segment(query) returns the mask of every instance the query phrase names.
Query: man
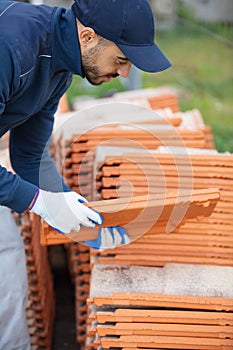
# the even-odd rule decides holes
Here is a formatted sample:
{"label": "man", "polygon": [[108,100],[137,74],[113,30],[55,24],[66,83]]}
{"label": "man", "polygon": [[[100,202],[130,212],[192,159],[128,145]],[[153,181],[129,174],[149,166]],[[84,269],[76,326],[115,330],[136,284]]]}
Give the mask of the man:
{"label": "man", "polygon": [[[26,274],[23,258],[23,246],[11,215],[11,210],[21,213],[27,209],[39,215],[49,224],[62,233],[68,233],[73,230],[79,231],[82,225],[92,227],[103,222],[100,214],[86,207],[83,203],[85,199],[69,189],[56,169],[48,151],[55,113],[60,98],[70,85],[73,74],[79,75],[95,85],[99,85],[118,76],[126,78],[130,73],[131,64],[142,70],[149,72],[159,72],[169,67],[170,63],[154,43],[154,26],[152,12],[146,0],[76,0],[70,9],[31,5],[23,3],[0,1],[0,137],[10,130],[10,158],[15,174],[7,171],[4,167],[0,167],[0,232],[0,255],[1,259],[0,270],[0,350],[29,349],[29,342],[24,312],[27,291]],[[93,248],[100,249],[113,248],[119,244],[129,243],[129,238],[123,229],[117,227],[100,230],[98,240],[86,242]]]}

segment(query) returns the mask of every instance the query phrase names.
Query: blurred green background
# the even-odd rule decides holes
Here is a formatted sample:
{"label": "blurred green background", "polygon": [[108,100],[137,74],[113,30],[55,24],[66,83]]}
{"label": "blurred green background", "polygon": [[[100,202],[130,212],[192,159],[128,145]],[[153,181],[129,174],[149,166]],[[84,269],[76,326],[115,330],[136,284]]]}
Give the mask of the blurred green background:
{"label": "blurred green background", "polygon": [[[179,103],[182,111],[195,108],[199,109],[206,124],[212,127],[216,147],[220,152],[227,151],[233,152],[233,114],[232,110],[233,92],[233,28],[232,24],[226,23],[208,23],[199,21],[193,18],[191,12],[183,6],[179,5],[177,9],[177,16],[174,24],[162,29],[158,26],[156,29],[156,42],[173,64],[172,68],[163,72],[154,74],[142,73],[142,88],[157,87],[168,85],[176,88],[179,95]],[[103,97],[110,94],[115,91],[124,91],[125,87],[119,79],[115,79],[111,82],[98,87],[94,87],[84,81],[79,77],[75,77],[68,91],[68,99],[71,105],[73,100],[78,96],[87,95],[96,98]]]}

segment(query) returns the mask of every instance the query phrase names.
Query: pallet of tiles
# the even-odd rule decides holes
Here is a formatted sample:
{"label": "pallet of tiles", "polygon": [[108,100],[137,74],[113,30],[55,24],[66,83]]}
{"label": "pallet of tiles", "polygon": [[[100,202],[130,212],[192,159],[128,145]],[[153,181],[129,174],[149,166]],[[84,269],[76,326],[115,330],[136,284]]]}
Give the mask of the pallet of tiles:
{"label": "pallet of tiles", "polygon": [[[192,117],[190,118],[187,113],[181,115],[173,113],[169,110],[167,108],[157,112],[153,116],[144,111],[143,113],[135,110],[128,111],[125,105],[124,108],[124,113],[119,113],[119,119],[121,118],[122,122],[126,122],[130,121],[131,116],[131,123],[133,120],[139,124],[164,124],[168,121],[171,125],[178,126],[183,125],[184,129],[190,128],[194,128],[194,126],[190,127],[190,121],[195,124],[195,129],[202,129],[203,135],[204,140],[207,147],[212,147],[211,142],[211,137],[209,128],[207,128],[199,123],[202,121],[192,112],[188,114]],[[78,178],[77,180],[77,175],[80,170],[80,165],[82,162],[86,163],[84,160],[90,152],[83,151],[73,152],[67,149],[68,143],[64,149],[68,156],[67,159],[68,161],[65,168],[64,175],[68,180],[70,186],[72,186],[72,189],[80,193],[80,187],[81,189],[81,194],[85,194],[89,196],[90,200],[92,199],[92,194],[90,195],[91,188],[84,184],[82,178],[80,182]],[[87,271],[88,264],[84,260],[86,253],[77,254],[80,260],[79,265],[77,269],[77,275],[81,270]],[[104,114],[102,110],[100,115],[100,109],[96,108],[91,114],[89,110],[85,114],[85,119],[89,117],[92,118],[94,114],[98,115],[98,120],[102,121],[107,122],[107,117],[105,121],[103,114]],[[79,245],[75,244],[74,247],[76,247],[71,254],[71,261],[73,258],[75,262],[77,258],[75,251]],[[111,107],[107,113],[105,110],[105,115],[110,113],[109,111],[113,114],[112,110],[116,115],[117,109]],[[81,170],[80,175],[81,177],[87,175],[90,168],[85,172]],[[77,333],[77,335],[82,334],[83,336],[83,328],[81,329]],[[83,320],[84,314],[80,316],[80,318],[83,327]],[[163,116],[164,120],[160,116],[159,120],[155,116],[156,114]],[[74,244],[68,244],[67,246],[69,250]],[[77,288],[76,294],[79,300],[79,293]],[[76,283],[80,283],[80,278],[78,278]],[[137,194],[140,195],[145,193],[143,191]],[[64,151],[60,153],[64,158]],[[189,118],[189,126],[187,127],[188,124],[187,121]],[[156,108],[157,110],[159,106],[157,104]],[[185,119],[186,125],[183,124]],[[73,265],[72,261],[70,265]],[[81,297],[83,299],[83,293]],[[86,291],[86,296],[88,293]]]}
{"label": "pallet of tiles", "polygon": [[[75,242],[69,240],[69,243],[65,244],[65,247],[67,255],[67,261],[71,280],[75,290],[75,316],[77,327],[76,340],[80,347],[80,349],[86,338],[86,329],[87,309],[86,300],[89,294],[89,285],[91,269],[90,262],[90,250],[88,246],[78,244]],[[56,156],[58,168],[60,169],[64,179],[71,189],[83,195],[87,200],[91,200],[91,195],[93,191],[92,177],[93,171],[94,153],[78,152],[80,153],[73,153],[71,147],[72,141],[61,137],[54,144],[54,153]],[[73,174],[79,174],[78,186],[72,185]]]}
{"label": "pallet of tiles", "polygon": [[[77,341],[82,349],[86,348],[84,344],[85,339],[86,335],[85,334],[87,314],[87,310],[85,302],[89,294],[89,290],[87,286],[87,282],[90,278],[90,265],[88,261],[90,255],[87,247],[81,246],[77,244],[67,244],[67,250],[69,253],[69,259],[71,267],[72,273],[76,278],[75,286],[76,290],[75,294],[76,296],[76,307]],[[81,152],[78,154],[73,154],[68,161],[66,165],[68,171],[64,173],[65,177],[71,179],[75,176],[80,172],[79,176],[83,176],[84,172],[80,169],[82,166],[82,161],[86,167],[86,165],[89,162],[93,164],[93,155],[87,157],[85,152]],[[72,185],[72,189],[80,193],[80,187],[73,185],[70,181],[70,185]],[[80,248],[85,248],[87,252],[79,252]],[[87,194],[92,189],[89,187],[86,192]],[[71,155],[73,153],[68,151],[67,155]],[[88,172],[91,169],[92,165],[88,168]],[[84,187],[81,187],[81,192],[84,188]],[[80,194],[84,194],[82,191]],[[76,265],[78,260],[78,266]],[[139,193],[144,194],[145,192]]]}
{"label": "pallet of tiles", "polygon": [[[141,148],[145,146],[149,148],[156,147],[162,143],[171,143],[176,146],[183,144],[181,136],[185,139],[190,138],[187,141],[189,146],[198,147],[212,147],[209,142],[206,136],[206,127],[198,110],[177,113],[167,112],[167,109],[159,111],[155,113],[147,110],[135,109],[136,106],[125,106],[120,108],[118,112],[119,116],[119,122],[111,126],[108,122],[109,116],[113,111],[108,109],[109,103],[92,115],[89,110],[85,112],[85,121],[77,124],[77,129],[83,128],[83,134],[78,135],[74,135],[75,126],[75,122],[72,117],[72,127],[68,127],[63,130],[60,136],[58,134],[54,141],[53,153],[57,164],[63,175],[67,183],[71,188],[85,196],[91,201],[90,193],[93,193],[93,179],[91,179],[91,168],[93,165],[93,155],[96,145],[103,142],[107,142],[113,144],[115,138],[115,144],[122,146],[128,144],[131,148],[135,146]],[[181,130],[170,125],[163,125],[168,123],[169,116],[178,122],[177,127],[181,122]],[[89,129],[86,114],[90,114],[89,118],[93,124],[93,129],[91,132],[87,131]],[[134,131],[141,133],[142,145],[135,135]],[[99,128],[101,122],[100,113],[106,128]],[[93,144],[91,135],[96,133],[96,139]],[[115,134],[116,129],[124,129],[117,135]],[[128,136],[128,130],[129,124],[131,129]],[[125,122],[128,126],[124,131]],[[152,146],[147,144],[152,140]],[[143,140],[143,134],[145,138],[149,140]],[[97,129],[94,125],[98,123]],[[88,141],[89,135],[91,139]],[[103,129],[103,135],[101,135]]]}
{"label": "pallet of tiles", "polygon": [[79,344],[83,343],[86,337],[86,321],[87,309],[86,300],[89,294],[89,286],[91,269],[90,262],[90,251],[88,247],[83,245],[77,244],[69,244],[68,253],[69,251],[69,258],[68,260],[72,266],[71,267],[71,274],[74,286],[75,286],[75,316],[77,327],[76,339]]}
{"label": "pallet of tiles", "polygon": [[[228,154],[220,154],[216,151],[200,150],[192,150],[193,154],[189,154],[188,149],[182,148],[177,148],[181,154],[172,153],[173,147],[166,149],[171,150],[171,154],[154,151],[146,152],[139,152],[135,149],[130,153],[121,153],[120,148],[117,156],[111,155],[100,162],[97,172],[97,189],[104,192],[107,198],[117,198],[108,196],[108,187],[110,196],[112,191],[117,190],[124,190],[127,196],[127,187],[120,183],[121,179],[130,181],[135,191],[144,190],[147,188],[154,191],[166,191],[167,188],[171,189],[180,188],[202,188],[214,185],[224,191],[224,199],[230,198],[230,192],[227,197],[227,191],[231,191],[232,187],[232,155]],[[130,190],[128,185],[128,191]]]}
{"label": "pallet of tiles", "polygon": [[[184,234],[178,234],[174,233],[174,238],[170,240],[166,234],[160,233],[162,234],[151,235],[147,234],[137,240],[126,247],[118,247],[113,251],[107,250],[101,253],[94,251],[91,254],[93,261],[104,264],[104,263],[124,265],[124,264],[146,266],[163,266],[168,262],[192,264],[214,265],[221,266],[233,266],[233,255],[232,240],[217,239],[213,238],[206,239],[205,235],[200,235],[199,239],[195,241],[196,236],[189,237],[190,235],[188,231]],[[181,239],[185,236],[184,241]],[[223,245],[225,241],[225,247]]]}
{"label": "pallet of tiles", "polygon": [[[209,140],[206,139],[205,132],[205,126],[200,122],[196,122],[195,117],[197,113],[196,110],[181,114],[183,119],[182,126],[175,128],[171,125],[164,125],[164,118],[155,119],[154,112],[146,111],[136,111],[139,116],[134,122],[130,117],[123,122],[120,121],[111,125],[104,121],[104,127],[99,127],[100,123],[97,127],[93,126],[92,130],[87,131],[87,127],[83,126],[84,132],[79,134],[74,135],[75,126],[70,130],[71,128],[64,132],[66,135],[63,141],[59,139],[61,151],[60,154],[68,166],[73,161],[77,162],[77,158],[84,158],[85,153],[89,152],[92,148],[97,146],[101,143],[109,141],[113,144],[113,140],[122,147],[122,143],[126,145],[138,141],[140,143],[139,148],[143,145],[151,149],[155,148],[164,144],[168,145],[181,146],[185,145],[189,147],[206,147]],[[183,122],[187,119],[189,120],[193,118],[193,122]],[[117,142],[117,138],[121,140],[121,143]],[[153,124],[156,119],[157,121],[157,125]],[[94,119],[94,125],[97,123]],[[133,148],[132,144],[129,146]],[[135,143],[134,148],[137,147]],[[65,158],[70,159],[66,161]]]}
{"label": "pallet of tiles", "polygon": [[166,190],[166,188],[175,189],[179,187],[188,188],[204,188],[208,183],[210,187],[214,185],[224,191],[223,194],[225,200],[231,197],[227,192],[232,190],[232,155],[228,154],[222,154],[205,150],[192,150],[192,154],[188,154],[189,149],[181,148],[177,148],[184,154],[172,154],[162,153],[155,151],[139,153],[135,150],[131,153],[123,153],[118,156],[110,156],[105,158],[105,160],[101,160],[101,164],[97,173],[98,186],[101,188],[101,181],[106,185],[110,184],[112,190],[120,181],[120,177],[132,179],[134,174],[135,180],[132,184],[135,188],[140,183],[142,188],[147,188],[146,177],[150,180],[150,188]]}
{"label": "pallet of tiles", "polygon": [[113,95],[113,99],[119,101],[124,101],[128,103],[134,103],[142,106],[151,108],[151,109],[155,110],[167,107],[171,108],[172,111],[175,112],[180,110],[179,106],[179,102],[177,93],[174,89],[167,87],[162,87],[153,89],[151,88],[124,92],[120,92]]}
{"label": "pallet of tiles", "polygon": [[[116,127],[114,128],[105,128],[91,131],[85,134],[75,136],[74,134],[71,141],[67,140],[64,146],[66,150],[64,157],[64,161],[62,165],[62,173],[68,186],[74,190],[80,193],[85,197],[90,200],[90,196],[94,191],[94,187],[95,180],[93,177],[94,152],[97,146],[101,144],[109,144],[113,146],[137,147],[143,149],[155,149],[164,143],[168,145],[175,145],[195,147],[205,147],[206,144],[202,130],[196,130],[192,131],[182,130],[179,133],[175,132],[173,128],[159,128],[155,130],[148,128],[146,131],[144,128],[135,130],[131,128],[122,129]],[[114,187],[114,183],[111,183],[117,180],[115,177],[109,184],[103,184],[107,187]],[[104,176],[103,181],[108,181]]]}
{"label": "pallet of tiles", "polygon": [[[86,152],[91,150],[100,144],[108,141],[112,145],[117,146],[123,143],[125,147],[129,147],[130,143],[137,143],[149,149],[155,149],[161,145],[172,146],[182,146],[200,148],[205,148],[206,144],[204,132],[201,130],[190,130],[175,128],[169,125],[162,125],[144,124],[143,127],[138,124],[135,124],[126,126],[116,125],[112,127],[104,127],[88,131],[87,133],[80,135],[74,135],[73,137],[72,152]],[[134,147],[138,147],[135,144]]]}
{"label": "pallet of tiles", "polygon": [[[86,337],[85,329],[86,330],[87,309],[86,304],[86,300],[89,294],[90,266],[89,262],[90,256],[89,250],[87,247],[80,245],[70,245],[69,250],[70,259],[72,262],[72,275],[74,275],[76,293],[76,307],[77,341],[81,346],[84,342]],[[195,198],[197,202],[193,201],[193,206],[189,214],[187,211],[186,215],[196,215],[197,213],[196,209],[198,208],[198,212],[204,215],[204,211],[208,216],[211,212],[218,199],[218,193],[214,190],[207,193],[203,191],[194,194],[193,199]],[[143,222],[141,228],[139,224],[137,224],[137,232],[135,228],[131,231],[135,234],[135,232],[141,233],[143,229]],[[120,200],[120,203],[117,199],[114,203],[121,206],[119,208],[125,207],[125,201]],[[110,213],[109,219],[106,215],[106,224],[112,224],[108,220],[112,220],[112,214]],[[142,202],[143,196],[137,199],[140,203],[141,206],[144,203]],[[54,234],[59,236],[64,239],[64,236],[57,234],[53,229],[52,235]],[[108,207],[108,201],[104,201],[107,209]],[[122,214],[119,215],[119,220],[122,220]],[[163,215],[168,215],[168,212],[164,211]],[[99,205],[103,208],[100,202],[95,202]],[[184,197],[181,200],[182,203],[184,201]],[[194,202],[196,203],[197,207],[195,208]],[[192,210],[194,210],[195,214],[192,214]],[[133,204],[137,204],[136,200]],[[114,210],[118,210],[115,206]],[[127,214],[127,221],[129,217]],[[206,200],[208,204],[206,205]],[[212,200],[212,204],[210,204]],[[148,220],[148,214],[147,217]]]}
{"label": "pallet of tiles", "polygon": [[79,111],[81,110],[98,106],[100,104],[115,103],[113,102],[120,103],[134,104],[145,108],[151,108],[152,110],[156,110],[165,108],[169,107],[174,113],[180,110],[178,96],[177,92],[173,89],[169,87],[161,87],[159,88],[141,89],[130,91],[116,93],[110,97],[98,99],[94,99],[86,101],[80,101],[76,104],[74,102],[74,109]]}
{"label": "pallet of tiles", "polygon": [[[112,265],[102,265],[96,264],[93,268],[91,280],[90,298],[88,300],[89,310],[86,349],[103,349],[122,348],[177,349],[231,349],[233,344],[233,302],[231,289],[233,282],[232,268],[175,264],[169,264],[162,268],[149,268]],[[219,281],[215,280],[219,277]]]}
{"label": "pallet of tiles", "polygon": [[[153,228],[135,242],[128,246],[115,249],[113,256],[110,251],[98,254],[98,261],[102,263],[123,263],[127,261],[131,264],[145,264],[161,266],[170,261],[188,263],[223,265],[233,266],[232,224],[233,216],[233,204],[232,200],[233,190],[232,182],[233,158],[231,154],[221,154],[213,150],[194,150],[188,149],[170,148],[170,154],[164,148],[148,153],[123,153],[119,156],[110,155],[101,160],[101,167],[98,173],[99,181],[98,186],[102,198],[115,198],[120,196],[137,195],[141,193],[163,193],[176,190],[178,195],[182,188],[201,188],[210,186],[214,184],[220,190],[220,198],[210,217],[199,220],[188,220],[173,231],[172,235],[168,235],[160,226],[156,232]],[[133,187],[121,185],[121,178],[128,180]],[[136,257],[137,250],[142,253]],[[108,187],[110,183],[112,187]]]}
{"label": "pallet of tiles", "polygon": [[15,215],[17,224],[24,242],[29,287],[28,302],[26,313],[30,337],[31,347],[32,350],[42,349],[49,350],[51,349],[55,311],[55,297],[53,287],[53,280],[47,249],[46,247],[41,247],[39,238],[40,218],[27,212],[26,212],[20,215]]}
{"label": "pallet of tiles", "polygon": [[88,154],[85,152],[73,152],[72,149],[69,149],[66,154],[65,160],[62,167],[62,173],[66,183],[70,188],[84,196],[87,200],[91,200],[90,196],[93,191],[93,172],[94,152],[88,152]]}
{"label": "pallet of tiles", "polygon": [[[113,100],[116,99],[120,102],[124,99],[129,103],[135,103],[144,107],[157,111],[155,112],[159,114],[161,110],[164,117],[168,120],[171,125],[178,126],[182,128],[187,128],[191,130],[200,129],[204,131],[206,137],[206,141],[208,144],[208,148],[214,148],[214,142],[212,133],[210,125],[205,125],[199,109],[194,109],[189,111],[181,112],[179,107],[178,96],[174,90],[170,88],[163,87],[156,89],[146,89],[128,92],[118,93],[113,96]],[[176,118],[180,119],[179,125],[174,123]]]}
{"label": "pallet of tiles", "polygon": [[86,337],[87,306],[86,301],[89,295],[89,287],[91,271],[90,258],[90,251],[89,247],[81,244],[75,243],[69,243],[65,245],[67,254],[67,258],[72,284],[74,285],[75,295],[75,308],[76,330],[76,339],[80,349],[84,350],[86,349],[82,347],[85,341]]}

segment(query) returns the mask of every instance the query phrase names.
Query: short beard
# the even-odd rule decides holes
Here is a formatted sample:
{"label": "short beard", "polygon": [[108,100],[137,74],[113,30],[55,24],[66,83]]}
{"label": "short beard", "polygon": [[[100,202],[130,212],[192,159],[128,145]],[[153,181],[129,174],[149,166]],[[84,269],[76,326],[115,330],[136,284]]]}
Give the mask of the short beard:
{"label": "short beard", "polygon": [[82,54],[82,68],[86,78],[92,85],[99,85],[99,83],[95,83],[95,80],[100,76],[100,72],[99,68],[95,64],[99,55],[100,55],[103,50],[104,49],[108,46],[112,45],[112,43],[108,40],[100,36],[98,36],[98,43],[95,47],[90,49],[89,49],[88,53]]}
{"label": "short beard", "polygon": [[83,64],[82,68],[86,78],[91,84],[96,85],[98,85],[93,81],[96,79],[91,77],[98,77],[99,73],[99,69],[95,64],[94,66],[94,62],[96,62],[96,59],[98,55],[95,50],[94,48],[90,49],[88,53],[82,55],[82,60]]}

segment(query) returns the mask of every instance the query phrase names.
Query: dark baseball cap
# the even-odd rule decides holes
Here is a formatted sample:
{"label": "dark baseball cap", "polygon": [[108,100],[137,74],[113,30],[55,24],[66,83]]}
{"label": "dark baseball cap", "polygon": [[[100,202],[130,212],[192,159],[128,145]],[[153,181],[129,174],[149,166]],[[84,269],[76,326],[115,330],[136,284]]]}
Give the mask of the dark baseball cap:
{"label": "dark baseball cap", "polygon": [[97,34],[115,43],[125,55],[135,66],[144,71],[149,72],[158,72],[168,68],[172,65],[154,42],[154,21],[152,11],[147,0],[75,0],[72,8],[77,18],[84,26],[93,28]]}

